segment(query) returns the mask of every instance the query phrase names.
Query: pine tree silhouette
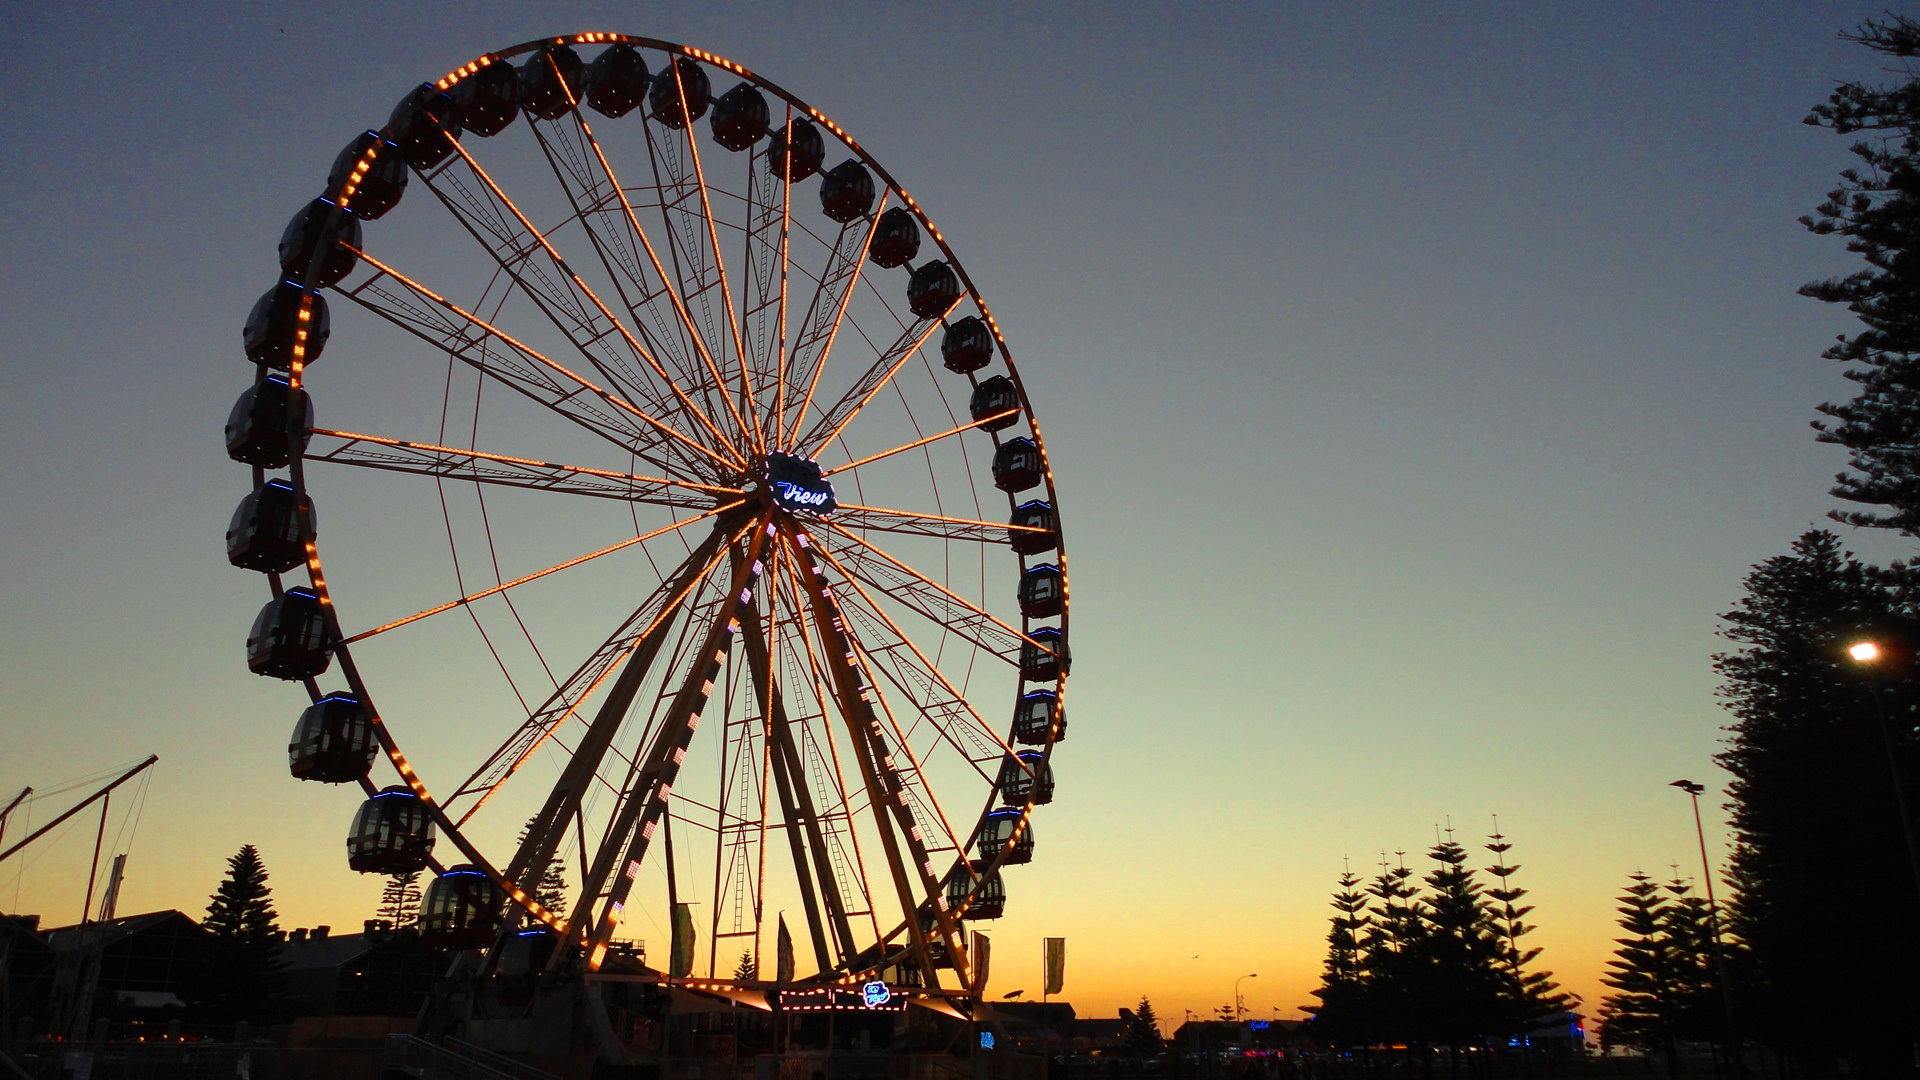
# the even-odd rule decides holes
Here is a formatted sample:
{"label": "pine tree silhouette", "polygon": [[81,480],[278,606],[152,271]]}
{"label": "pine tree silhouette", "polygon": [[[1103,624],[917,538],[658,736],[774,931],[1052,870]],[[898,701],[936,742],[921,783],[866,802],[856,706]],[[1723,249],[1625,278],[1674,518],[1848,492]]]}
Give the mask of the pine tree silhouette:
{"label": "pine tree silhouette", "polygon": [[229,871],[212,896],[202,926],[211,933],[200,1003],[214,1020],[277,1020],[285,1005],[285,966],[281,959],[280,934],[263,863],[255,846],[247,845],[228,861]]}

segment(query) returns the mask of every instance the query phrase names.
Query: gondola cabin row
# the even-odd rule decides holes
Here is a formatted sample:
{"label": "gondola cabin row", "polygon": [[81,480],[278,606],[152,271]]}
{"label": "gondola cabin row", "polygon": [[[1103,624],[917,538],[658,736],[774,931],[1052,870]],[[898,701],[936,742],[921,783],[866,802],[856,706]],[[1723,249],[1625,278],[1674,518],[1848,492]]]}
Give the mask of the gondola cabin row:
{"label": "gondola cabin row", "polygon": [[[1000,918],[1004,913],[1006,894],[1004,882],[997,872],[983,880],[978,876],[985,871],[985,862],[972,862],[970,866],[956,865],[945,881],[945,895],[949,911],[958,911],[962,920],[987,920]],[[969,891],[973,894],[971,905],[967,903]]]}
{"label": "gondola cabin row", "polygon": [[428,865],[436,840],[435,830],[427,806],[406,787],[391,786],[369,798],[355,816],[347,843],[350,869],[361,873],[404,874],[420,871]]}
{"label": "gondola cabin row", "polygon": [[366,777],[379,750],[370,716],[358,698],[349,693],[333,693],[312,704],[299,717],[288,748],[290,771],[295,778],[325,783],[340,783],[357,781]]}

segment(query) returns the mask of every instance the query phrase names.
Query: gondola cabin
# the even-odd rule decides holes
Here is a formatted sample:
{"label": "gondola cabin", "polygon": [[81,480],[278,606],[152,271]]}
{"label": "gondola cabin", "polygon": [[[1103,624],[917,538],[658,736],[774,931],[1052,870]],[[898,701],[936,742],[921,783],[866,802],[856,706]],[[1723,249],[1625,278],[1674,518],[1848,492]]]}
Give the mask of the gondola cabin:
{"label": "gondola cabin", "polygon": [[539,974],[546,966],[558,944],[558,937],[552,930],[543,927],[501,934],[495,945],[490,978],[494,985],[494,995],[501,1004],[512,1006],[524,1004],[533,998]]}
{"label": "gondola cabin", "polygon": [[1009,541],[1012,548],[1017,554],[1032,555],[1054,550],[1059,546],[1055,514],[1050,503],[1038,499],[1018,505],[1010,519]]}
{"label": "gondola cabin", "polygon": [[518,115],[520,104],[520,73],[508,62],[492,54],[481,59],[479,68],[456,84],[452,89],[459,125],[463,129],[483,138],[495,135],[506,129]]}
{"label": "gondola cabin", "polygon": [[226,535],[227,558],[233,566],[254,571],[283,573],[306,562],[306,539],[316,534],[317,524],[310,499],[301,499],[286,480],[275,478],[267,481],[243,499],[232,516]]}
{"label": "gondola cabin", "polygon": [[361,220],[376,220],[397,205],[405,191],[409,175],[408,167],[397,146],[369,130],[349,143],[337,156],[328,174],[327,189],[341,206]]}
{"label": "gondola cabin", "polygon": [[1003,759],[996,785],[1005,806],[1016,807],[1029,803],[1046,804],[1052,801],[1054,785],[1051,767],[1042,752],[1029,750],[1018,752]]}
{"label": "gondola cabin", "polygon": [[683,57],[661,70],[655,77],[649,98],[649,112],[654,119],[670,128],[683,129],[706,113],[710,103],[710,84],[704,70],[696,61]]}
{"label": "gondola cabin", "polygon": [[417,170],[427,170],[455,153],[452,142],[461,132],[457,105],[452,95],[431,83],[423,83],[407,94],[395,107],[384,130],[400,149],[405,160]]}
{"label": "gondola cabin", "polygon": [[1063,575],[1058,567],[1050,564],[1039,564],[1023,571],[1018,591],[1018,599],[1022,614],[1028,618],[1042,618],[1058,616],[1065,607],[1065,588]]}
{"label": "gondola cabin", "polygon": [[912,213],[903,207],[896,206],[883,213],[877,223],[869,248],[869,259],[877,265],[886,268],[897,268],[917,256],[922,241],[919,226]]}
{"label": "gondola cabin", "polygon": [[627,43],[616,43],[602,52],[589,66],[584,77],[584,101],[600,114],[613,118],[624,116],[645,100],[650,85],[649,74],[641,54]]}
{"label": "gondola cabin", "polygon": [[990,329],[979,316],[968,316],[954,322],[944,330],[940,347],[943,366],[956,373],[967,374],[982,369],[991,361],[994,351],[994,342]]}
{"label": "gondola cabin", "polygon": [[975,855],[984,860],[992,859],[1011,844],[1004,864],[1023,864],[1032,861],[1034,845],[1034,832],[1031,822],[1020,809],[999,809],[990,812],[981,820],[973,836]]}
{"label": "gondola cabin", "polygon": [[310,588],[294,587],[264,605],[257,616],[247,639],[247,659],[250,670],[259,675],[290,680],[312,678],[324,672],[331,662],[326,629],[319,598]]}
{"label": "gondola cabin", "polygon": [[855,159],[850,158],[824,174],[819,190],[822,212],[830,219],[843,225],[863,218],[871,211],[875,198],[875,188],[872,174]]}
{"label": "gondola cabin", "polygon": [[[270,469],[286,466],[296,447],[303,452],[308,444],[313,423],[313,409],[310,397],[303,389],[293,387],[285,376],[272,375],[244,391],[230,412],[224,429],[228,456],[235,461]],[[290,413],[298,416],[298,424],[290,424]]]}
{"label": "gondola cabin", "polygon": [[435,830],[425,804],[405,787],[391,786],[369,798],[355,816],[347,843],[350,868],[360,873],[404,874],[416,872],[427,867],[435,842]]}
{"label": "gondola cabin", "polygon": [[789,183],[798,183],[817,173],[824,161],[824,143],[817,127],[808,120],[796,119],[774,132],[768,151],[769,168],[775,176]]}
{"label": "gondola cabin", "polygon": [[1012,380],[1005,376],[994,376],[977,384],[970,397],[969,410],[972,420],[984,431],[999,431],[1011,427],[1020,421],[1019,411],[1022,407],[1019,392]]}
{"label": "gondola cabin", "polygon": [[1064,676],[1070,671],[1071,655],[1064,634],[1055,627],[1043,627],[1031,631],[1022,646],[1020,666],[1023,678],[1029,681],[1050,681]]}
{"label": "gondola cabin", "polygon": [[553,44],[535,50],[519,68],[518,83],[520,104],[530,115],[547,120],[557,120],[572,111],[582,88],[583,65],[577,53],[566,44]]}
{"label": "gondola cabin", "polygon": [[436,876],[426,889],[420,907],[419,926],[422,943],[431,947],[461,949],[484,949],[494,943],[505,895],[501,887],[483,872],[469,864],[460,864]]}
{"label": "gondola cabin", "polygon": [[313,273],[312,286],[317,289],[333,285],[346,277],[359,260],[354,250],[362,248],[362,231],[359,218],[341,209],[327,199],[316,198],[296,213],[283,231],[278,250],[281,272],[294,281],[305,281],[311,267]]}
{"label": "gondola cabin", "polygon": [[995,486],[1010,493],[1023,491],[1040,484],[1043,474],[1043,463],[1038,446],[1030,439],[1023,436],[1008,440],[1000,445],[993,458],[991,468]]}
{"label": "gondola cabin", "polygon": [[962,296],[962,285],[958,275],[949,264],[940,260],[932,260],[915,269],[910,279],[907,294],[909,309],[917,316],[928,319],[937,318],[952,308]]}
{"label": "gondola cabin", "polygon": [[309,293],[296,282],[283,279],[260,297],[252,308],[243,328],[243,346],[248,361],[280,370],[288,370],[295,359],[309,365],[319,358],[330,335],[330,318],[325,297],[317,292]]}
{"label": "gondola cabin", "polygon": [[379,748],[370,718],[363,704],[352,694],[337,693],[326,696],[303,711],[297,722],[288,748],[290,772],[297,779],[326,783],[341,783],[360,780],[367,776]]}
{"label": "gondola cabin", "polygon": [[764,95],[756,88],[743,82],[722,95],[714,104],[710,124],[715,141],[729,151],[738,152],[746,150],[769,133],[769,109]]}
{"label": "gondola cabin", "polygon": [[1057,692],[1051,690],[1033,690],[1022,695],[1016,706],[1012,734],[1015,742],[1025,745],[1046,745],[1050,732],[1053,743],[1063,741],[1066,733],[1066,723],[1059,705]]}
{"label": "gondola cabin", "polygon": [[984,862],[974,862],[970,873],[966,866],[956,866],[945,881],[945,895],[949,911],[957,912],[963,920],[989,920],[1003,917],[1006,900],[1004,881],[997,872],[982,880],[977,876],[984,868]]}

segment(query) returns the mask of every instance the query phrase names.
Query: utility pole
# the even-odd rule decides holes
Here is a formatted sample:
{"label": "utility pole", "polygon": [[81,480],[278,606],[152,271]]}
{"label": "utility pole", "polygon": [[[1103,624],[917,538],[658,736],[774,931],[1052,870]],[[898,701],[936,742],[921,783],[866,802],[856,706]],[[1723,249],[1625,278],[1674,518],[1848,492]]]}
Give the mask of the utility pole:
{"label": "utility pole", "polygon": [[1691,800],[1708,902],[1708,916],[1728,1031],[1729,1050],[1733,1057],[1733,1072],[1737,1077],[1744,1069],[1744,1044],[1737,1025],[1735,1008],[1722,938],[1713,883],[1713,876],[1704,839],[1704,832],[1698,799],[1705,790],[1705,786],[1684,778],[1668,785],[1688,793]]}

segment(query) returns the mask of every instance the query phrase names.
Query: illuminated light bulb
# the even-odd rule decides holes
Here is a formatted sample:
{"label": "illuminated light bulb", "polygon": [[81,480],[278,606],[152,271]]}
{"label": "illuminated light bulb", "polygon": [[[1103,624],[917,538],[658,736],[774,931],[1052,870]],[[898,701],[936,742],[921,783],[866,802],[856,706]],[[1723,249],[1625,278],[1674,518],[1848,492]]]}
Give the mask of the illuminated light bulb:
{"label": "illuminated light bulb", "polygon": [[1877,643],[1870,641],[1863,641],[1849,647],[1848,654],[1856,663],[1871,663],[1881,658],[1882,652]]}

